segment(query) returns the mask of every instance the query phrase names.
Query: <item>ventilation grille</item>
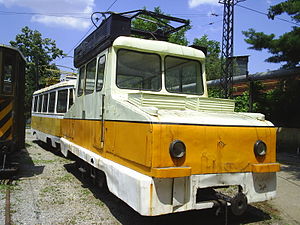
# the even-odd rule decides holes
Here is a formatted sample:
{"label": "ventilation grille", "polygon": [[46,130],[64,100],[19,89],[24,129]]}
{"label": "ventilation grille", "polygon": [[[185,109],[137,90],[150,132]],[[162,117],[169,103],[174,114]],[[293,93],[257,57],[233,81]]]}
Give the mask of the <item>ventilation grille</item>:
{"label": "ventilation grille", "polygon": [[133,104],[138,106],[147,107],[156,107],[160,109],[170,109],[183,110],[188,109],[198,111],[217,111],[234,112],[235,104],[234,100],[222,99],[213,98],[197,97],[191,97],[175,95],[167,94],[166,95],[162,94],[146,93],[140,92],[142,93],[132,93],[128,94],[128,101]]}

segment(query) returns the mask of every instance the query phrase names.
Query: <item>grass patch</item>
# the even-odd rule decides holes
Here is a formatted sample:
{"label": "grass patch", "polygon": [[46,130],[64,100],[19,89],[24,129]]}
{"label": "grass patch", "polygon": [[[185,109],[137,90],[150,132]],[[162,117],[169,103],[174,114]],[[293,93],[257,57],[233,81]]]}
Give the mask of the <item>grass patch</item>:
{"label": "grass patch", "polygon": [[66,158],[61,157],[59,160],[60,162],[64,163],[68,163],[73,162],[73,161]]}
{"label": "grass patch", "polygon": [[8,185],[2,184],[0,184],[0,191],[1,193],[5,193],[6,189],[7,189]]}
{"label": "grass patch", "polygon": [[57,178],[56,180],[59,182],[69,182],[73,180],[75,178],[70,174],[64,174],[66,175]]}
{"label": "grass patch", "polygon": [[58,160],[33,160],[33,163],[36,164],[50,164],[55,162]]}
{"label": "grass patch", "polygon": [[0,184],[0,193],[5,193],[7,188],[8,188],[12,191],[17,190],[21,190],[21,187],[17,185],[18,183],[16,182],[14,183],[9,185],[7,184]]}
{"label": "grass patch", "polygon": [[40,193],[43,197],[44,196],[47,194],[55,194],[60,190],[55,186],[48,186],[46,187],[42,189],[41,189]]}
{"label": "grass patch", "polygon": [[95,206],[96,205],[100,207],[104,207],[106,205],[101,201],[99,200],[95,202]]}
{"label": "grass patch", "polygon": [[84,189],[80,191],[82,195],[82,196],[86,196],[90,194],[90,191],[88,189]]}

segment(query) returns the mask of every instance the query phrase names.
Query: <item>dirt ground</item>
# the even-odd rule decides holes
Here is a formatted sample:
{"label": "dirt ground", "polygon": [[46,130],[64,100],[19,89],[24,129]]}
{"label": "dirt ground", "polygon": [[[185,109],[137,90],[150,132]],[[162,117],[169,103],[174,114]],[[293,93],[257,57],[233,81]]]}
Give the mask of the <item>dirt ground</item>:
{"label": "dirt ground", "polygon": [[[14,181],[10,187],[11,191],[11,216],[12,224],[26,224],[30,225],[39,224],[121,224],[130,225],[137,224],[150,225],[154,224],[161,225],[170,224],[174,225],[193,224],[213,225],[226,224],[224,213],[219,216],[215,216],[215,210],[210,210],[192,211],[161,216],[151,217],[147,217],[141,216],[119,199],[106,190],[101,190],[86,179],[82,175],[76,168],[74,162],[50,151],[45,146],[41,146],[35,143],[27,130],[26,150],[22,151],[20,159],[22,163],[21,172],[18,179]],[[247,224],[260,225],[264,224],[281,225],[289,225],[299,224],[299,200],[300,186],[299,159],[295,158],[291,161],[288,156],[282,156],[278,157],[283,164],[283,170],[278,175],[278,195],[277,199],[272,201],[250,205],[247,211],[243,216],[239,217],[234,216],[229,213],[227,224]],[[4,224],[5,191],[8,186],[2,184],[0,187],[0,224]],[[286,190],[284,185],[292,185],[294,189],[286,189],[290,193],[286,195]],[[295,207],[295,211],[289,211],[291,207]]]}

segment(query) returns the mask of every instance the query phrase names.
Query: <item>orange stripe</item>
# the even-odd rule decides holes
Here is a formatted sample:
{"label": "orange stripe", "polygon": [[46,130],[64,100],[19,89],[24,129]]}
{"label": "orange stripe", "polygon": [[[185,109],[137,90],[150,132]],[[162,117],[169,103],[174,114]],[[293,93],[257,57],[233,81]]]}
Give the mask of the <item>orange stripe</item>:
{"label": "orange stripe", "polygon": [[[213,126],[182,125],[135,123],[126,122],[108,121],[105,122],[105,140],[103,149],[97,149],[95,143],[100,143],[101,121],[80,120],[62,119],[62,136],[74,143],[92,151],[102,156],[118,163],[147,175],[155,177],[171,177],[178,176],[178,169],[184,177],[190,174],[229,173],[244,172],[252,172],[256,171],[256,166],[252,167],[253,164],[260,164],[275,163],[276,151],[275,153],[276,141],[276,128],[272,127],[235,127]],[[169,153],[169,146],[172,140],[181,140],[185,143],[187,151],[185,157],[181,159],[172,159]],[[254,143],[258,140],[262,140],[267,144],[268,148],[267,154],[265,158],[261,159],[256,158],[254,151]],[[270,171],[276,167],[268,167]]]}
{"label": "orange stripe", "polygon": [[[13,120],[11,117],[0,129],[0,137],[4,135],[7,130],[11,127],[12,127]],[[9,140],[13,137],[10,135],[8,139]]]}
{"label": "orange stripe", "polygon": [[12,101],[9,105],[0,112],[0,120],[6,116],[12,109]]}

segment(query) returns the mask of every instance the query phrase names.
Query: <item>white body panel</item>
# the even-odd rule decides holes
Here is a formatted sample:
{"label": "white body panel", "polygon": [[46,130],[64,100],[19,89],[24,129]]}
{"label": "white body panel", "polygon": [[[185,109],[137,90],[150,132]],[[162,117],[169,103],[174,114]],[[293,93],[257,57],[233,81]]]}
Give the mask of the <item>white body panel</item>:
{"label": "white body panel", "polygon": [[61,140],[61,151],[66,157],[69,151],[76,155],[96,168],[100,169],[105,173],[109,190],[135,210],[142,215],[149,216],[159,215],[196,209],[212,208],[214,204],[210,201],[204,202],[196,202],[197,189],[201,188],[234,185],[239,185],[243,188],[243,192],[247,197],[248,203],[269,200],[275,197],[276,193],[276,173],[235,173],[213,174],[193,175],[189,177],[173,178],[154,178],[147,176],[100,156],[63,138]]}
{"label": "white body panel", "polygon": [[41,132],[41,131],[35,129],[31,129],[31,133],[35,136],[36,139],[41,141],[45,143],[48,143],[47,139],[48,140],[50,140],[51,147],[56,148],[58,148],[61,142],[60,137],[55,136]]}

